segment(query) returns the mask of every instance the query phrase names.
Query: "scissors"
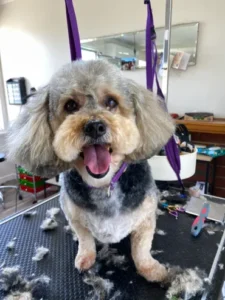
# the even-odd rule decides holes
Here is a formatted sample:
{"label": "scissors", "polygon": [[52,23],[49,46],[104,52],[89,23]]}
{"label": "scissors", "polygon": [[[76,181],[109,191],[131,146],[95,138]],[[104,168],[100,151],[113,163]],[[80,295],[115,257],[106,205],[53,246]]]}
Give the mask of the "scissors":
{"label": "scissors", "polygon": [[178,219],[178,212],[182,212],[181,213],[185,212],[184,208],[178,205],[169,205],[169,204],[165,202],[166,203],[161,203],[161,204],[163,207],[164,208],[168,210],[169,214],[173,216],[177,219]]}

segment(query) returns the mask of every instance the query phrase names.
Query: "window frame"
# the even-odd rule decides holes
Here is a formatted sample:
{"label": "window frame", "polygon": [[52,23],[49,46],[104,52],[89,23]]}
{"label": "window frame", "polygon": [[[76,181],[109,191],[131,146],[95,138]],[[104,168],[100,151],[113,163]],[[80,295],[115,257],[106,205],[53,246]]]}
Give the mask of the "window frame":
{"label": "window frame", "polygon": [[3,128],[0,128],[0,134],[5,134],[7,130],[8,124],[8,113],[7,109],[6,96],[4,82],[3,74],[2,69],[1,58],[1,54],[0,57],[0,118],[4,121],[2,122]]}

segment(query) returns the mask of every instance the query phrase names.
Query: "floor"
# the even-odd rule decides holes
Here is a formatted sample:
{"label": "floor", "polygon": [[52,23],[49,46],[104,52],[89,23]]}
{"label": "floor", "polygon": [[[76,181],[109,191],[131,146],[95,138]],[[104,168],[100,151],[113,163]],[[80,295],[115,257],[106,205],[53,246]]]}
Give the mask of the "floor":
{"label": "floor", "polygon": [[[1,220],[12,215],[16,212],[15,208],[16,200],[16,190],[14,189],[6,189],[8,190],[4,190],[3,194],[4,198],[4,206],[1,202],[0,205],[0,220]],[[30,208],[36,204],[33,204],[34,198],[30,193],[21,192],[21,194],[23,198],[22,200],[18,200],[17,211],[17,212]],[[60,191],[58,186],[51,186],[51,187],[47,189],[47,198],[56,194]],[[44,199],[44,194],[45,193],[41,192],[37,194],[38,203],[42,202],[43,201],[47,199],[45,197]],[[16,185],[16,180],[14,180],[3,184],[6,185]]]}

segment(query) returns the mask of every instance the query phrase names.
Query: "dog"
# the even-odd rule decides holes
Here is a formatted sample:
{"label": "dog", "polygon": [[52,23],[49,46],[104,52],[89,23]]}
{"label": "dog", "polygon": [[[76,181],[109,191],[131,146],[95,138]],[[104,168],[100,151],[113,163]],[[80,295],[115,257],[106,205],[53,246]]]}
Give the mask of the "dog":
{"label": "dog", "polygon": [[75,267],[80,270],[87,270],[94,265],[96,258],[96,240],[102,243],[117,243],[129,235],[131,240],[131,254],[137,270],[141,275],[149,281],[162,282],[167,276],[166,268],[151,256],[150,251],[156,225],[157,191],[147,159],[159,152],[173,134],[174,130],[174,125],[169,115],[163,107],[163,101],[157,98],[153,93],[129,79],[125,78],[119,68],[103,60],[85,61],[80,60],[66,65],[53,76],[49,84],[32,96],[9,131],[8,139],[9,147],[8,157],[19,163],[35,174],[48,177],[63,173],[63,179],[60,200],[61,206],[71,227],[77,234],[79,245],[75,261]]}

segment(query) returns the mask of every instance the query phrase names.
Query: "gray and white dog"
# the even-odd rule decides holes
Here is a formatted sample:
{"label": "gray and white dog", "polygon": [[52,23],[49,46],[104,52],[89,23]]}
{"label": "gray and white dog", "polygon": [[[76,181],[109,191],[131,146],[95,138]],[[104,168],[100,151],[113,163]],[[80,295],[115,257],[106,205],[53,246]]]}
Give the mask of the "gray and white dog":
{"label": "gray and white dog", "polygon": [[[53,176],[63,171],[63,184],[61,192],[61,205],[72,229],[76,232],[79,242],[79,247],[75,262],[75,266],[80,270],[87,270],[95,263],[96,255],[95,239],[103,243],[114,243],[118,242],[130,234],[132,256],[138,272],[149,281],[163,281],[167,275],[165,267],[151,257],[150,251],[156,223],[157,191],[146,159],[157,153],[173,134],[174,126],[170,116],[163,109],[159,99],[151,92],[123,76],[122,72],[116,67],[102,60],[88,62],[78,61],[67,65],[54,75],[48,86],[39,91],[31,98],[10,130],[9,137],[9,158],[19,163],[32,172],[44,176]],[[110,194],[108,192],[113,179],[114,184]],[[128,167],[123,168],[126,162]]]}

